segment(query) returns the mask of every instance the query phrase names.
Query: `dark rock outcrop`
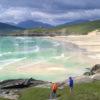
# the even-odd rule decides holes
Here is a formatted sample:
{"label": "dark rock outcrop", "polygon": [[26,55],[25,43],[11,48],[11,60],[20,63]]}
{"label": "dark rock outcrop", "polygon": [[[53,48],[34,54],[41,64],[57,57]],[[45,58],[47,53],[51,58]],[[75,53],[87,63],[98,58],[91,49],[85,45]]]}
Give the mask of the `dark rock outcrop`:
{"label": "dark rock outcrop", "polygon": [[0,97],[9,99],[10,100],[10,99],[13,100],[18,100],[19,95],[19,91],[24,88],[31,87],[32,87],[36,86],[34,87],[47,84],[50,82],[40,81],[42,80],[36,80],[31,78],[29,79],[17,79],[7,80],[0,82]]}
{"label": "dark rock outcrop", "polygon": [[31,86],[35,86],[46,83],[44,81],[36,80],[31,78],[29,79],[20,79],[8,80],[0,82],[0,88],[3,89],[8,89],[19,88],[23,88]]}
{"label": "dark rock outcrop", "polygon": [[97,64],[93,66],[91,70],[91,72],[96,73],[100,73],[100,64]]}
{"label": "dark rock outcrop", "polygon": [[87,67],[88,71],[84,73],[84,75],[89,76],[97,74],[100,74],[100,64],[98,64],[94,65],[92,68],[88,68]]}

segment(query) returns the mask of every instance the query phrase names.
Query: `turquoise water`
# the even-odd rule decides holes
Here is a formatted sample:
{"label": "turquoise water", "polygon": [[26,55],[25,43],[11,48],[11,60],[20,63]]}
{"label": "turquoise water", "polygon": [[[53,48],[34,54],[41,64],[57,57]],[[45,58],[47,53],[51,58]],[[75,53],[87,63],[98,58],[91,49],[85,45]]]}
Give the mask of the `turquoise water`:
{"label": "turquoise water", "polygon": [[[60,73],[57,71],[56,70],[56,74],[50,72],[50,73],[41,75],[37,73],[33,74],[27,71],[27,73],[22,72],[12,69],[16,67],[12,67],[18,64],[20,65],[17,67],[20,67],[22,62],[24,62],[23,65],[24,67],[24,63],[27,67],[27,63],[38,63],[39,61],[44,62],[44,61],[51,64],[59,64],[63,66],[63,68],[68,69],[66,68],[71,68],[75,69],[76,68],[75,72],[73,71],[68,73],[67,76],[73,75],[77,75],[77,69],[79,68],[83,69],[81,70],[83,73],[84,69],[85,68],[81,68],[81,66],[85,66],[86,68],[87,64],[84,62],[80,62],[77,60],[81,58],[77,58],[76,60],[77,53],[78,54],[83,51],[75,45],[70,43],[67,43],[56,41],[49,39],[41,37],[0,37],[0,79],[2,80],[16,78],[24,78],[31,77],[46,80],[54,80],[63,79],[66,77],[66,73],[65,71]],[[10,68],[9,66],[11,66],[11,70]],[[43,70],[42,67],[41,70]],[[34,65],[33,68],[34,70]],[[56,76],[58,75],[59,77]],[[13,65],[14,63],[15,65]],[[57,67],[56,65],[55,67]],[[7,69],[8,68],[10,69]]]}

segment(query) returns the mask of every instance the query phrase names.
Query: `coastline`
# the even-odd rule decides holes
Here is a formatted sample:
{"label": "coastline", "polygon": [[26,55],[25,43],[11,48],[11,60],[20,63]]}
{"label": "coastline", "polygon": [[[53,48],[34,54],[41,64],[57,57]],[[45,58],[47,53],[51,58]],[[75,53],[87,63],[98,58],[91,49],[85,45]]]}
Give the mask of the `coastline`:
{"label": "coastline", "polygon": [[[85,69],[89,67],[90,68],[94,65],[99,63],[100,62],[99,55],[98,57],[94,56],[100,54],[100,52],[98,52],[100,48],[99,47],[100,40],[100,36],[96,35],[93,37],[90,36],[92,35],[80,35],[76,36],[74,35],[71,35],[67,36],[62,36],[48,37],[44,37],[42,38],[49,39],[55,41],[59,41],[61,43],[68,43],[75,44],[77,47],[86,50],[83,52],[79,52],[78,55],[76,51],[75,53],[72,52],[70,53],[73,53],[73,59],[72,61],[74,61],[76,58],[77,56],[77,61],[75,62],[79,62],[79,65],[76,64],[74,67],[70,68],[69,67],[74,65],[68,65],[68,68],[66,67],[64,67],[64,62],[68,60],[72,59],[72,58],[65,53],[53,58],[52,57],[52,61],[54,59],[58,61],[59,62],[57,65],[57,62],[52,62],[51,59],[47,62],[46,60],[42,61],[43,60],[36,62],[26,60],[28,59],[23,59],[20,61],[12,63],[6,66],[5,66],[4,70],[3,68],[0,69],[0,73],[6,73],[10,76],[14,75],[15,73],[26,78],[33,77],[35,77],[37,79],[42,79],[37,76],[37,75],[41,76],[43,80],[45,80],[47,79],[51,81],[63,80],[67,78],[65,77],[69,77],[71,72],[77,73],[77,71],[78,69],[80,73],[74,76],[82,75],[86,70]],[[95,45],[98,44],[96,50],[91,48],[95,48]],[[58,75],[59,77],[55,80],[53,76],[55,76],[55,79]],[[66,73],[69,74],[69,76],[66,75]],[[11,78],[13,77],[9,77],[7,78]],[[90,49],[89,47],[86,46],[90,46]],[[16,75],[15,76],[17,79]],[[81,70],[82,68],[82,72]],[[60,62],[61,61],[63,62]],[[13,70],[10,70],[11,69]],[[5,71],[6,70],[8,71]],[[28,77],[25,77],[26,76]],[[50,77],[47,77],[48,76]]]}

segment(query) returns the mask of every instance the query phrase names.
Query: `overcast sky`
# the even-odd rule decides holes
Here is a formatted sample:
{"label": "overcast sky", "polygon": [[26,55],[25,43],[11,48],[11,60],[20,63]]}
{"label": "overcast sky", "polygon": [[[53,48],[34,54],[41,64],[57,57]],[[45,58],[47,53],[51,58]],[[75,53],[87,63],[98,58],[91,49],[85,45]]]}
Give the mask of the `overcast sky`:
{"label": "overcast sky", "polygon": [[100,0],[0,0],[0,22],[5,22],[18,23],[22,21],[29,20],[42,21],[40,22],[48,23],[54,25],[60,24],[72,21],[83,19],[88,20],[86,19],[91,20],[100,19]]}

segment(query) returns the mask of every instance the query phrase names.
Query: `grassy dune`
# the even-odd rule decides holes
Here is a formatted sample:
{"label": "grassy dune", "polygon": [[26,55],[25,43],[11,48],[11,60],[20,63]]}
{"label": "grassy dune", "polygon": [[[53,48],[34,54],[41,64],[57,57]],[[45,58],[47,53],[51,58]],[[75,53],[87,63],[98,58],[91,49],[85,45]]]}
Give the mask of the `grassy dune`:
{"label": "grassy dune", "polygon": [[[96,82],[92,83],[80,84],[81,85],[76,84],[74,90],[74,95],[72,96],[70,96],[68,87],[63,88],[65,89],[59,90],[58,91],[58,100],[100,100],[100,82]],[[42,88],[30,88],[26,89],[21,92],[19,100],[48,100],[50,93],[50,89]]]}
{"label": "grassy dune", "polygon": [[78,24],[68,25],[67,24],[58,26],[52,30],[56,32],[59,31],[57,32],[62,31],[63,33],[63,31],[67,34],[65,35],[69,34],[67,35],[72,34],[78,34],[82,35],[83,33],[83,35],[88,33],[89,32],[94,31],[92,30],[100,29],[100,20],[95,20],[97,21],[93,21],[81,23]]}

